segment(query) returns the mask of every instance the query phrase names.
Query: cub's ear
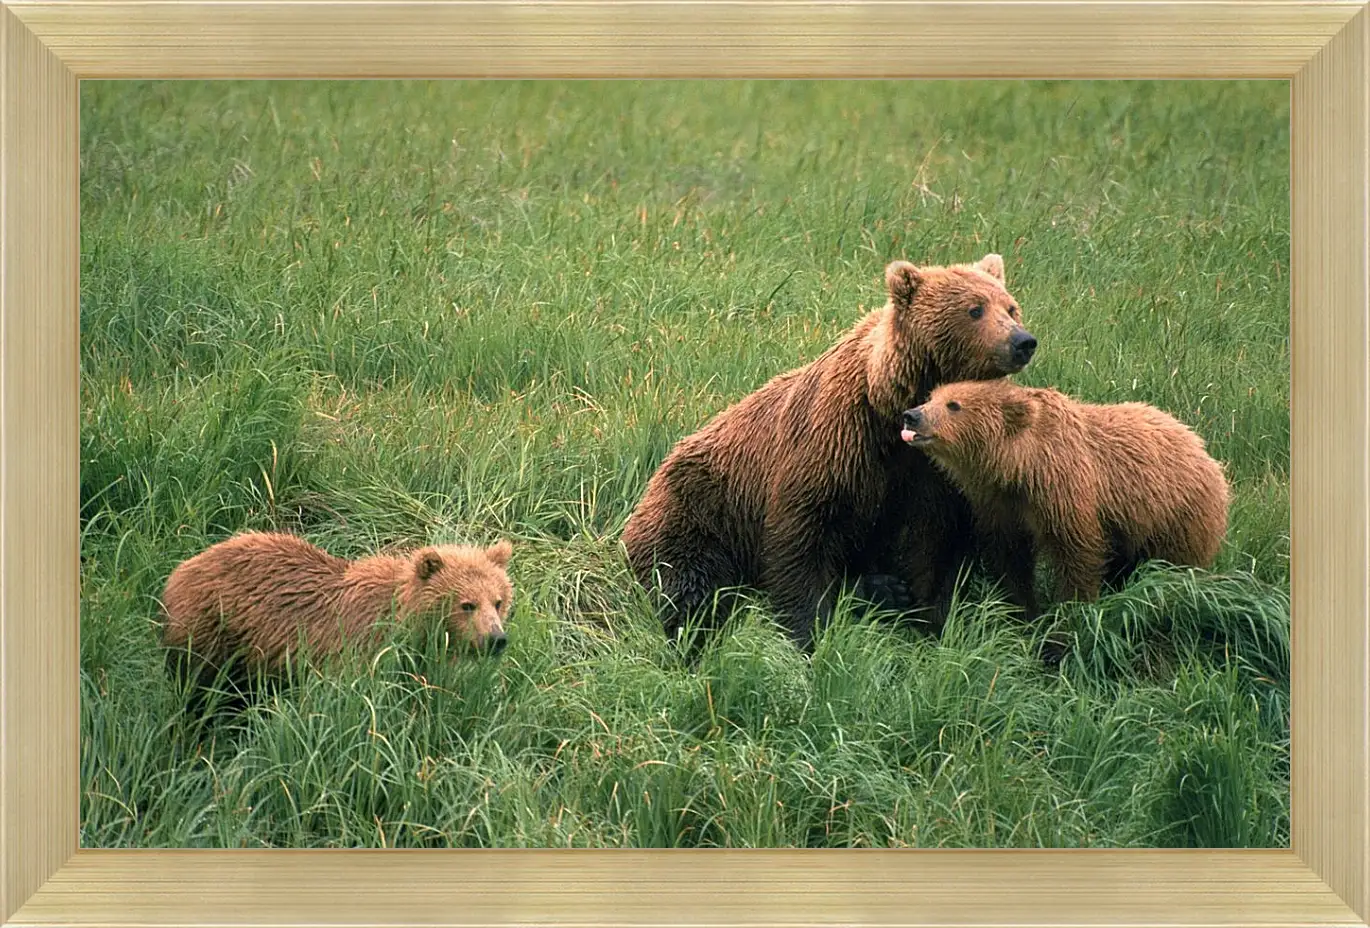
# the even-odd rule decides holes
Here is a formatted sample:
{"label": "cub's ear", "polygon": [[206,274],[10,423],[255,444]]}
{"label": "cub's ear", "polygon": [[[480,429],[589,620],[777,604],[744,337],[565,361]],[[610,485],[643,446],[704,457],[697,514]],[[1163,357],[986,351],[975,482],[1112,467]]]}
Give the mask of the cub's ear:
{"label": "cub's ear", "polygon": [[994,253],[990,253],[985,255],[976,265],[980,270],[996,278],[1002,283],[1005,279],[1005,268],[1004,261],[1001,255]]}
{"label": "cub's ear", "polygon": [[906,308],[912,301],[923,280],[922,274],[918,268],[908,261],[896,260],[887,265],[885,275],[889,296],[896,309]]}
{"label": "cub's ear", "polygon": [[428,580],[442,568],[444,563],[440,554],[434,548],[423,548],[414,555],[413,561],[417,578],[422,581]]}
{"label": "cub's ear", "polygon": [[1015,435],[1031,426],[1034,418],[1034,409],[1031,400],[1024,398],[1017,398],[1006,401],[1003,407],[1004,419],[1008,435]]}
{"label": "cub's ear", "polygon": [[512,544],[506,539],[498,542],[486,548],[485,553],[488,558],[494,563],[502,568],[507,566],[512,553]]}

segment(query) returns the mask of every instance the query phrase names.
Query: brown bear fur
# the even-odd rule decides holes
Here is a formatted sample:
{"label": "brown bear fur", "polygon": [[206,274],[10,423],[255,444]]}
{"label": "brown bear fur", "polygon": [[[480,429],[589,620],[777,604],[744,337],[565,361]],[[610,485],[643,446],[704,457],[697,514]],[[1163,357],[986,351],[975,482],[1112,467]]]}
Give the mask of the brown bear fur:
{"label": "brown bear fur", "polygon": [[887,300],[811,364],[777,376],[677,443],[654,474],[622,534],[637,579],[666,597],[664,620],[670,635],[690,616],[703,616],[722,590],[746,585],[765,590],[796,640],[807,645],[815,618],[829,615],[839,582],[850,576],[876,590],[893,579],[923,605],[946,599],[960,559],[955,547],[966,537],[969,513],[964,500],[924,457],[904,446],[898,436],[899,414],[944,380],[997,377],[1022,369],[1037,344],[1021,323],[1019,308],[1004,286],[1004,261],[992,253],[975,264],[922,268],[897,260],[886,267]]}
{"label": "brown bear fur", "polygon": [[1174,564],[1207,568],[1214,562],[1226,532],[1229,492],[1222,466],[1207,453],[1203,439],[1173,417],[1147,404],[1094,405],[1077,401],[1055,390],[1019,386],[1005,380],[945,384],[934,390],[926,403],[905,413],[902,438],[928,454],[964,492],[982,529],[1000,539],[1001,562],[1011,599],[1034,615],[1033,560],[1040,551],[1055,567],[1057,599],[1096,599],[1104,585],[1120,582],[1145,559],[1160,559]]}
{"label": "brown bear fur", "polygon": [[513,593],[505,570],[512,550],[507,540],[484,549],[464,546],[428,546],[405,556],[374,556],[351,562],[331,555],[295,535],[249,532],[230,538],[181,563],[170,575],[163,596],[163,642],[175,662],[176,652],[193,653],[201,676],[241,659],[244,669],[282,670],[301,641],[311,654],[328,655],[340,651],[347,640],[376,645],[385,619],[418,626],[428,617],[440,618],[455,641],[479,647],[503,648],[505,623]]}

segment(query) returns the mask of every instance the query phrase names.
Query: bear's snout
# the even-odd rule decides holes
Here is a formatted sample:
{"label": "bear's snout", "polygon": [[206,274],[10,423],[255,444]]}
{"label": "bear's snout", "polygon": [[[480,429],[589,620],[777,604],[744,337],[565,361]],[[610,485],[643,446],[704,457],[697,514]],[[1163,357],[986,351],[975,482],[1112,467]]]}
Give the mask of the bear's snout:
{"label": "bear's snout", "polygon": [[925,444],[932,439],[926,432],[927,421],[921,406],[903,411],[902,415],[903,421],[900,437],[905,443],[916,446]]}
{"label": "bear's snout", "polygon": [[497,655],[501,653],[507,647],[507,636],[501,631],[495,632],[488,636],[486,640],[486,646],[491,653]]}
{"label": "bear's snout", "polygon": [[1017,364],[1024,366],[1031,360],[1037,346],[1037,339],[1025,329],[1019,328],[1012,333],[1009,342],[1013,361]]}

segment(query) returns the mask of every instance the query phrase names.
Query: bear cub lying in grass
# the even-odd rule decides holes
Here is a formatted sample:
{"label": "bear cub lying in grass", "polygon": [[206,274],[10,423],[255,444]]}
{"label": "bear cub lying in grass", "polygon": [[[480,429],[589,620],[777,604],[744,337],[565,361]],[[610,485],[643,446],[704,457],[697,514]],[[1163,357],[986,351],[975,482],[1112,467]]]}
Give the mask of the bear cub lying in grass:
{"label": "bear cub lying in grass", "polygon": [[505,626],[513,596],[506,569],[513,548],[507,540],[485,548],[462,546],[428,546],[404,556],[375,556],[353,561],[335,557],[299,537],[287,534],[249,532],[230,538],[181,563],[170,575],[163,596],[163,641],[174,673],[192,673],[208,684],[222,667],[280,673],[299,644],[318,657],[336,654],[350,641],[369,647],[379,647],[386,619],[421,632],[439,621],[453,642],[496,654],[507,644]]}
{"label": "bear cub lying in grass", "polygon": [[1035,617],[1034,562],[1039,551],[1055,566],[1057,599],[1096,600],[1103,584],[1118,585],[1143,561],[1156,558],[1178,565],[1208,568],[1214,561],[1226,533],[1229,491],[1222,467],[1206,452],[1203,440],[1175,418],[1145,403],[1097,405],[1077,401],[1053,389],[1029,388],[1001,380],[944,384],[933,391],[926,403],[904,412],[902,440],[926,453],[968,497],[978,527],[996,542],[984,546],[990,568],[1004,578],[1010,600]]}

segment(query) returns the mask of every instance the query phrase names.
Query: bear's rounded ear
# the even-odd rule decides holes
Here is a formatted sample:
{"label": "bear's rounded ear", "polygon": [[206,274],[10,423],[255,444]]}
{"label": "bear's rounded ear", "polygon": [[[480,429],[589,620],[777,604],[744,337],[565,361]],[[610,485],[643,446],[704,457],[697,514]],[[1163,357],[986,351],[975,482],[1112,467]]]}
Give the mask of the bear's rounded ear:
{"label": "bear's rounded ear", "polygon": [[487,557],[498,566],[503,567],[507,566],[512,553],[512,544],[506,539],[498,542],[488,547],[485,552]]}
{"label": "bear's rounded ear", "polygon": [[443,566],[442,556],[434,548],[425,548],[416,553],[414,557],[415,570],[418,579],[426,581],[439,571]]}
{"label": "bear's rounded ear", "polygon": [[908,261],[896,260],[887,265],[885,276],[890,299],[896,308],[903,308],[909,305],[922,282],[922,275],[918,268]]}
{"label": "bear's rounded ear", "polygon": [[1033,408],[1029,399],[1016,399],[1007,400],[1003,407],[1004,418],[1007,431],[1009,435],[1014,435],[1028,428],[1032,423],[1034,417]]}
{"label": "bear's rounded ear", "polygon": [[1002,283],[1005,279],[1005,268],[1004,261],[1001,255],[994,253],[990,253],[985,255],[976,265],[980,270],[996,278]]}

